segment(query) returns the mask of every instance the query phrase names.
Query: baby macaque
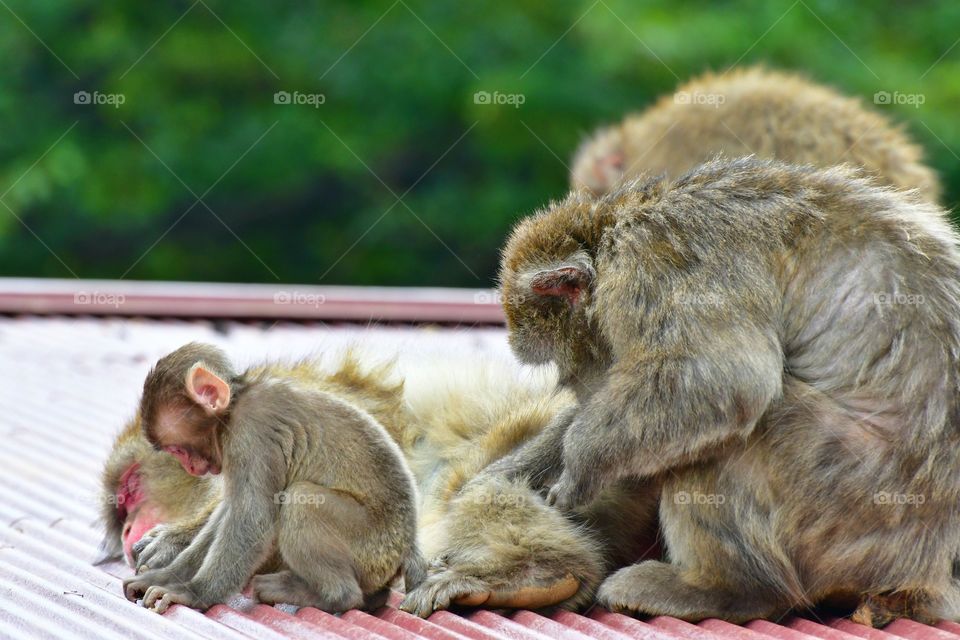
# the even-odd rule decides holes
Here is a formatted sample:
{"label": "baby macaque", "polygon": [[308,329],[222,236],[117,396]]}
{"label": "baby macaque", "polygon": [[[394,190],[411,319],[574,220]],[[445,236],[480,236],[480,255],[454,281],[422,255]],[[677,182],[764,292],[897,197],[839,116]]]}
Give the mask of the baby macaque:
{"label": "baby macaque", "polygon": [[796,75],[753,67],[720,74],[706,74],[688,82],[641,113],[627,116],[621,123],[600,129],[578,149],[573,162],[571,181],[573,188],[586,187],[598,196],[638,176],[665,173],[675,178],[719,154],[732,158],[749,155],[824,168],[843,163],[861,167],[883,183],[902,189],[917,189],[924,198],[936,202],[940,191],[936,174],[922,162],[922,150],[884,116],[863,106],[862,102]]}
{"label": "baby macaque", "polygon": [[267,366],[237,374],[221,349],[193,342],[162,358],[146,377],[139,413],[146,439],[156,448],[173,455],[190,475],[223,474],[223,498],[189,545],[165,567],[147,570],[124,582],[125,595],[132,600],[143,594],[143,606],[163,611],[173,602],[205,609],[239,590],[274,550],[283,562],[283,570],[252,577],[253,594],[262,602],[313,606],[333,613],[359,607],[376,608],[385,602],[391,581],[402,571],[408,584],[416,585],[424,576],[425,566],[416,543],[416,489],[398,447],[381,424],[356,406],[291,376],[276,376]]}
{"label": "baby macaque", "polygon": [[958,598],[951,572],[960,520],[960,256],[956,237],[939,208],[914,194],[885,188],[851,168],[815,169],[750,158],[706,163],[680,178],[630,183],[598,199],[581,190],[518,224],[504,249],[501,276],[511,347],[527,363],[557,362],[562,380],[577,391],[579,406],[539,434],[536,450],[560,452],[526,459],[521,475],[551,477],[547,502],[567,511],[590,504],[602,489],[625,478],[661,480],[660,518],[670,562],[646,561],[620,570],[602,582],[597,600],[614,610],[698,620],[714,616],[735,622],[777,615],[851,593],[887,617],[909,612],[924,618],[956,617]]}

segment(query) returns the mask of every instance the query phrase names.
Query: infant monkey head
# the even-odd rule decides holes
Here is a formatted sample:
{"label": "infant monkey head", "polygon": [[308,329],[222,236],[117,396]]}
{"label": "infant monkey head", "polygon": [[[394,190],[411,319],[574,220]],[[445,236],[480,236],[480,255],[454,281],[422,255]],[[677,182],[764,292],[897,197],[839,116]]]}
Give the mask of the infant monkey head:
{"label": "infant monkey head", "polygon": [[220,432],[227,419],[239,380],[225,354],[214,346],[195,343],[190,343],[160,359],[145,379],[141,402],[140,413],[145,435],[151,445],[174,456],[188,473],[195,476],[220,473],[222,464]]}

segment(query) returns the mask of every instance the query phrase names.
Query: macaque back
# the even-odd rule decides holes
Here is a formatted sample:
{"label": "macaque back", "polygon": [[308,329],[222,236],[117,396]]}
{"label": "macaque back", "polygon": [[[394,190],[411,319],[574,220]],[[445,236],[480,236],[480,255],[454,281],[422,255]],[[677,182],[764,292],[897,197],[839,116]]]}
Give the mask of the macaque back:
{"label": "macaque back", "polygon": [[941,190],[935,173],[923,163],[921,148],[882,114],[864,106],[862,102],[798,75],[753,67],[700,76],[684,84],[641,113],[630,115],[618,124],[600,129],[584,142],[573,159],[571,181],[573,188],[585,187],[600,195],[638,176],[665,173],[675,178],[719,154],[729,158],[751,155],[793,163],[824,167],[845,163],[862,168],[882,182],[901,189],[917,189],[927,200],[936,201]]}

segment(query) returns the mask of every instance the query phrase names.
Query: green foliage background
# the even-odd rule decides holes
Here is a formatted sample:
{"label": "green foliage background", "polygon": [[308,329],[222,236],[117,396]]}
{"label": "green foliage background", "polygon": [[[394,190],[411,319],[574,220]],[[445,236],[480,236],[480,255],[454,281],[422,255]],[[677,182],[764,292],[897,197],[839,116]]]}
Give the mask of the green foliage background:
{"label": "green foliage background", "polygon": [[[203,0],[174,2],[5,0],[0,11],[0,57],[5,61],[0,88],[0,204],[0,274],[21,276],[410,285],[488,286],[494,276],[500,243],[515,220],[565,191],[568,158],[587,131],[641,107],[696,72],[758,62],[797,70],[870,101],[877,90],[924,94],[923,106],[878,106],[904,123],[925,148],[946,185],[948,204],[960,198],[960,45],[959,2],[726,1],[521,0],[490,2],[428,0],[293,2]],[[524,94],[523,106],[474,104],[476,91]],[[325,95],[322,106],[274,104],[276,91]],[[123,94],[124,105],[74,104],[76,91]]]}

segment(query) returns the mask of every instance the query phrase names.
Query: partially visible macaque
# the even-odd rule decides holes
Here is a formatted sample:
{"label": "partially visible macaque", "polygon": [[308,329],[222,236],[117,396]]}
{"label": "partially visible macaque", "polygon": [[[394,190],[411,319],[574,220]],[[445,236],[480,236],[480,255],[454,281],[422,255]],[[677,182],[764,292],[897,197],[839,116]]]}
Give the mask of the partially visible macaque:
{"label": "partially visible macaque", "polygon": [[755,154],[761,158],[824,167],[845,163],[862,168],[882,182],[901,189],[917,189],[923,197],[935,203],[941,191],[935,173],[922,162],[922,150],[884,116],[859,101],[797,75],[751,67],[722,74],[706,74],[688,82],[641,113],[627,116],[621,123],[600,129],[580,147],[573,160],[571,182],[574,188],[585,187],[599,195],[638,176],[665,173],[675,178],[719,154],[731,158]]}
{"label": "partially visible macaque", "polygon": [[960,517],[960,262],[956,237],[942,210],[915,194],[888,189],[850,168],[815,169],[750,158],[710,162],[679,178],[631,183],[599,199],[581,190],[517,225],[504,249],[501,278],[511,346],[522,362],[558,364],[562,380],[578,392],[578,408],[555,420],[528,445],[542,453],[521,460],[515,475],[548,477],[548,502],[565,511],[593,504],[603,490],[627,479],[662,483],[659,519],[671,562],[645,561],[616,572],[601,584],[597,600],[612,610],[697,620],[714,616],[735,622],[779,615],[851,593],[863,600],[862,612],[885,619],[909,612],[924,619],[958,616],[957,590],[951,574]]}
{"label": "partially visible macaque", "polygon": [[425,567],[416,542],[416,489],[400,451],[386,429],[365,412],[333,394],[297,382],[296,377],[276,376],[268,367],[237,373],[223,352],[214,346],[191,343],[162,358],[146,377],[139,414],[146,439],[156,448],[173,455],[190,475],[224,474],[223,498],[188,546],[163,568],[151,568],[124,582],[127,598],[143,597],[143,606],[162,611],[174,602],[205,609],[239,590],[275,549],[286,568],[254,577],[250,584],[260,602],[282,602],[334,612],[360,607],[377,608],[385,602],[391,581],[400,573],[415,586],[423,577]]}
{"label": "partially visible macaque", "polygon": [[421,616],[455,605],[537,609],[551,606],[578,607],[588,603],[605,572],[656,552],[656,504],[646,489],[624,483],[605,492],[604,498],[582,512],[567,516],[545,505],[536,487],[541,483],[522,477],[508,477],[500,468],[553,420],[575,406],[571,393],[556,389],[556,377],[552,368],[530,373],[511,363],[482,359],[464,368],[422,366],[406,376],[406,393],[413,418],[407,435],[407,454],[421,487],[421,533],[425,550],[432,561],[429,577],[406,596],[401,608]]}

